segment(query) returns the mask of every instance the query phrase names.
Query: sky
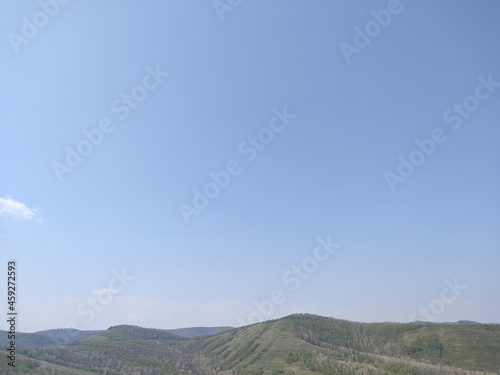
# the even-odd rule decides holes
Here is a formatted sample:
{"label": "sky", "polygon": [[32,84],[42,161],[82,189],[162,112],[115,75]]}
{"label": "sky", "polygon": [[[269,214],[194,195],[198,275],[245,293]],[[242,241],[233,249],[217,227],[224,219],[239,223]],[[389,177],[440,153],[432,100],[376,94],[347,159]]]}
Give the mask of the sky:
{"label": "sky", "polygon": [[[495,1],[300,1],[229,0],[181,1],[43,1],[3,1],[0,5],[0,108],[0,277],[6,281],[8,261],[16,261],[16,329],[24,333],[54,328],[105,329],[118,323],[165,329],[194,326],[239,326],[296,313],[310,313],[362,322],[422,320],[440,322],[467,320],[498,323],[500,280],[500,48],[500,4]],[[7,286],[0,292],[7,312]]]}

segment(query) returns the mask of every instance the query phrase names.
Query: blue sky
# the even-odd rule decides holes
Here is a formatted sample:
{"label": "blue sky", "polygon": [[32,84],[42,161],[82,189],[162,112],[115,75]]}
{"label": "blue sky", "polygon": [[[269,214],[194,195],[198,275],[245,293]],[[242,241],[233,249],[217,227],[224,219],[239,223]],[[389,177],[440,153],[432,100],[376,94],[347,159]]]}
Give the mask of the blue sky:
{"label": "blue sky", "polygon": [[[104,329],[118,323],[160,328],[193,326],[240,325],[302,311],[358,321],[456,321],[462,319],[499,323],[500,177],[500,49],[499,3],[492,1],[314,1],[208,1],[2,2],[0,9],[2,71],[0,163],[0,274],[6,277],[8,259],[18,260],[18,330],[28,332],[52,328]],[[212,196],[194,207],[195,190]],[[317,250],[318,238],[337,245]],[[222,175],[217,187],[210,173]]]}

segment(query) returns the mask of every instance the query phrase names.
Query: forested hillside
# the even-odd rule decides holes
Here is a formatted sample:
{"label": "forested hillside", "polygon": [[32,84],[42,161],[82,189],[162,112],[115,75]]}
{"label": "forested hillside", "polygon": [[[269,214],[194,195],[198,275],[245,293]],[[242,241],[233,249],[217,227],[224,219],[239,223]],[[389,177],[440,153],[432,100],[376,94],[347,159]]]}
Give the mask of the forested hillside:
{"label": "forested hillside", "polygon": [[[119,374],[197,374],[201,375],[270,374],[274,375],[283,374],[452,374],[457,375],[496,374],[500,372],[500,325],[448,323],[444,324],[424,323],[360,323],[306,314],[300,314],[231,330],[212,335],[189,338],[161,330],[129,326],[117,326],[74,342],[44,348],[38,347],[18,349],[23,356],[18,371],[8,373],[50,374],[50,366],[65,366],[52,368],[53,371],[63,368],[76,374],[91,373],[112,375]],[[1,369],[6,373],[6,362],[2,362]]]}

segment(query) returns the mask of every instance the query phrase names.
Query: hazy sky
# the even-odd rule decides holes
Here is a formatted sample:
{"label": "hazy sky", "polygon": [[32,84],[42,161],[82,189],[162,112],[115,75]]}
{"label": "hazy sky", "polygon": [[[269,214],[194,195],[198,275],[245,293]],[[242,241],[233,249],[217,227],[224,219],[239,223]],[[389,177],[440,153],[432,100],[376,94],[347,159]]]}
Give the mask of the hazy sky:
{"label": "hazy sky", "polygon": [[[160,328],[192,326],[240,325],[302,311],[357,321],[456,321],[462,319],[499,323],[500,257],[500,3],[491,1],[277,1],[66,1],[3,1],[0,5],[1,44],[0,139],[0,276],[6,280],[8,259],[17,259],[18,330],[28,332],[52,328],[104,329],[121,323]],[[7,310],[7,286],[0,292]]]}

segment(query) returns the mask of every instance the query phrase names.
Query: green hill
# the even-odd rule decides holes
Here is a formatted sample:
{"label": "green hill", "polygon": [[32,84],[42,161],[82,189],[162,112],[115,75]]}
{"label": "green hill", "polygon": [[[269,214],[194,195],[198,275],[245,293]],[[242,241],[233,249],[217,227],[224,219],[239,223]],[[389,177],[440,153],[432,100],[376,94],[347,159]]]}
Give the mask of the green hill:
{"label": "green hill", "polygon": [[[419,322],[413,323],[360,323],[305,314],[300,314],[222,332],[214,335],[189,338],[161,330],[129,326],[116,326],[104,331],[73,342],[51,347],[18,349],[18,352],[35,363],[48,363],[65,367],[69,371],[85,371],[101,374],[198,374],[202,375],[265,374],[412,374],[500,374],[500,325],[447,323],[441,324]],[[33,368],[22,373],[40,374]]]}

